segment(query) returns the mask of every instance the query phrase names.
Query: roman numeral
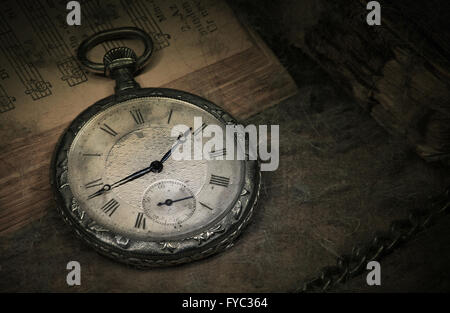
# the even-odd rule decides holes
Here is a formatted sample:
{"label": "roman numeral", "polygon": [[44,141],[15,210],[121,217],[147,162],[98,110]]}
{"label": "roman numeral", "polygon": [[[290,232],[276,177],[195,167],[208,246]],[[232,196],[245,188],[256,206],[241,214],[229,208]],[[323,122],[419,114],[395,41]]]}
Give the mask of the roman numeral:
{"label": "roman numeral", "polygon": [[145,223],[146,225],[146,220],[143,213],[138,213],[136,220],[135,225],[134,227],[139,229],[140,228],[144,229],[146,228]]}
{"label": "roman numeral", "polygon": [[111,199],[105,204],[101,207],[101,209],[102,211],[110,216],[112,216],[112,215],[120,205],[115,199]]}
{"label": "roman numeral", "polygon": [[115,137],[118,133],[111,128],[111,127],[106,124],[104,124],[102,125],[104,126],[99,128],[104,131],[114,137],[114,135]]}
{"label": "roman numeral", "polygon": [[102,180],[102,178],[101,178],[94,180],[85,184],[85,188],[90,188],[98,186],[102,186],[103,185]]}
{"label": "roman numeral", "polygon": [[167,124],[169,124],[172,116],[173,110],[171,109],[169,113]]}
{"label": "roman numeral", "polygon": [[200,203],[201,205],[210,210],[212,210],[214,209],[209,206],[201,202]]}
{"label": "roman numeral", "polygon": [[210,158],[214,159],[214,158],[226,156],[226,148],[223,149],[209,152]]}
{"label": "roman numeral", "polygon": [[228,187],[230,179],[229,178],[216,175],[211,175],[210,184],[212,184],[224,187]]}
{"label": "roman numeral", "polygon": [[144,123],[145,122],[143,117],[140,111],[140,109],[134,109],[136,110],[131,110],[130,113],[132,116],[135,122],[139,125]]}

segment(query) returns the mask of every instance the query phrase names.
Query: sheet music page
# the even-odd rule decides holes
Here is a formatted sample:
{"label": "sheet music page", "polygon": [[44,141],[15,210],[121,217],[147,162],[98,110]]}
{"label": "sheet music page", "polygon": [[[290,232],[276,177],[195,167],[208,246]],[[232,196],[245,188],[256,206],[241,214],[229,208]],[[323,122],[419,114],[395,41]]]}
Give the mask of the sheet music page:
{"label": "sheet music page", "polygon": [[[81,26],[69,26],[65,19],[70,10],[66,10],[67,1],[55,0],[19,0],[1,2],[0,22],[0,134],[3,144],[14,138],[44,131],[69,122],[84,109],[99,100],[113,93],[114,82],[110,79],[88,72],[81,68],[76,58],[76,50],[82,40],[96,32],[121,26],[133,26],[143,29],[151,35],[155,45],[153,54],[148,64],[136,79],[143,87],[157,87],[243,51],[253,46],[249,36],[224,1],[196,0],[179,1],[175,0],[143,0],[139,1],[123,0],[91,0],[81,1]],[[135,48],[137,55],[143,50],[142,44],[136,41],[115,41],[101,44],[89,55],[93,61],[100,62],[105,52],[114,47],[125,45]]]}

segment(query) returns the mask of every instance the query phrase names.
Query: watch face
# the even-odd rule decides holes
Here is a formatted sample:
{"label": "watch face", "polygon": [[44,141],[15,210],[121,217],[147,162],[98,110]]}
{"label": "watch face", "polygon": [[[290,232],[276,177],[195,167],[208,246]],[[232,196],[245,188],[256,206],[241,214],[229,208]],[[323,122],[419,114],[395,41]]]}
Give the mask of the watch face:
{"label": "watch face", "polygon": [[[58,144],[53,164],[53,182],[62,215],[81,237],[100,252],[121,261],[139,266],[169,265],[182,263],[201,258],[229,247],[249,220],[259,193],[259,168],[257,162],[236,158],[241,148],[234,140],[231,148],[225,136],[219,136],[222,145],[208,145],[209,137],[202,136],[209,126],[216,125],[226,134],[226,125],[235,123],[228,114],[205,100],[182,92],[157,89],[151,89],[156,91],[150,96],[141,96],[119,102],[110,99],[104,103],[95,104],[75,119]],[[184,158],[175,158],[175,153],[182,153]],[[141,89],[144,95],[150,94]]]}
{"label": "watch face", "polygon": [[[211,114],[196,106],[181,100],[157,97],[128,100],[113,106],[99,113],[91,119],[81,128],[73,141],[68,154],[68,182],[75,198],[86,213],[100,225],[126,237],[145,240],[180,239],[206,228],[232,208],[243,187],[244,160],[218,160],[217,158],[194,160],[194,151],[192,147],[190,160],[176,160],[171,156],[165,161],[161,172],[150,172],[136,179],[95,197],[89,197],[105,185],[112,185],[131,174],[148,167],[154,161],[159,161],[183,133],[177,133],[175,137],[171,136],[174,125],[185,125],[192,129],[184,138],[194,146],[194,141],[205,143],[207,138],[199,138],[201,133],[195,129],[194,117],[201,117],[203,124],[196,128],[203,128],[207,125],[220,125],[225,135],[225,125]],[[211,154],[218,156],[213,147]],[[220,150],[223,154],[227,148]]]}

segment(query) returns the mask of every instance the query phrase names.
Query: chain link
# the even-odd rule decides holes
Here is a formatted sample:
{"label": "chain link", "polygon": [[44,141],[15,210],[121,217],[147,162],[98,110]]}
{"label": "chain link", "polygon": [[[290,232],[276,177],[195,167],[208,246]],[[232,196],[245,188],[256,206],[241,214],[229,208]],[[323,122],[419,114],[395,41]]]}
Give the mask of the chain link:
{"label": "chain link", "polygon": [[430,200],[430,208],[426,210],[424,209],[419,210],[415,209],[410,210],[407,219],[397,220],[393,221],[390,226],[388,231],[376,233],[372,240],[365,247],[356,246],[352,249],[351,254],[338,257],[336,265],[324,267],[319,274],[315,278],[305,282],[303,286],[297,289],[296,292],[325,292],[337,285],[343,283],[360,274],[365,270],[366,264],[370,261],[378,261],[385,256],[389,254],[400,245],[410,240],[414,235],[428,227],[439,217],[449,213],[450,211],[450,185],[444,193],[435,198]]}

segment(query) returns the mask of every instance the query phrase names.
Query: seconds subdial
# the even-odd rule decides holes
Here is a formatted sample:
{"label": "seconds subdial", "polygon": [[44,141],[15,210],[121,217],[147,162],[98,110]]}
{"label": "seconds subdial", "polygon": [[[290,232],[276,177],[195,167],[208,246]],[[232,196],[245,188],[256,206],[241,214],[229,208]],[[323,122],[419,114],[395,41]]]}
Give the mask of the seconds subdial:
{"label": "seconds subdial", "polygon": [[160,180],[149,186],[144,193],[142,201],[142,206],[146,215],[157,223],[164,225],[172,225],[175,227],[181,227],[181,224],[190,218],[194,214],[196,207],[196,200],[192,191],[183,183],[177,180],[167,180]]}

